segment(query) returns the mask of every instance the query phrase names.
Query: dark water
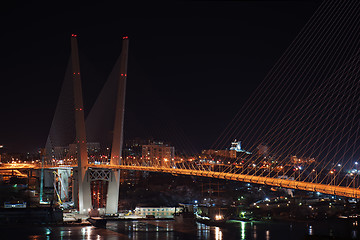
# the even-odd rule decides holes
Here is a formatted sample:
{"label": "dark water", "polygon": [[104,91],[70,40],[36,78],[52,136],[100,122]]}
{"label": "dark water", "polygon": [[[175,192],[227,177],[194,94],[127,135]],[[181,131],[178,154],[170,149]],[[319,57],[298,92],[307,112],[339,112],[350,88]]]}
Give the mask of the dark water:
{"label": "dark water", "polygon": [[309,239],[308,236],[326,236],[330,239],[334,237],[342,239],[360,239],[360,232],[356,222],[342,222],[344,221],[330,222],[302,223],[258,222],[235,222],[224,227],[208,226],[203,224],[197,223],[193,226],[175,224],[175,221],[119,221],[115,222],[108,222],[107,229],[99,229],[91,226],[63,227],[30,227],[26,226],[6,227],[0,227],[0,240],[9,239],[13,240],[18,239],[31,239],[36,240],[41,239],[58,239],[62,240],[69,239],[88,239],[94,240],[107,239],[111,240],[120,239],[126,239],[135,240],[139,239],[158,240],[164,239],[169,240],[194,239],[215,240],[241,239],[252,240],[286,240]]}

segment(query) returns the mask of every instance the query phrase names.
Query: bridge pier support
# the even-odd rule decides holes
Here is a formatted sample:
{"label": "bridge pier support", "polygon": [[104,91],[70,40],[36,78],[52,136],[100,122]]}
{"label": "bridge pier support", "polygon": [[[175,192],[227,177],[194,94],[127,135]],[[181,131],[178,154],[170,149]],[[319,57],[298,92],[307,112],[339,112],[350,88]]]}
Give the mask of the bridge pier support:
{"label": "bridge pier support", "polygon": [[[110,157],[110,165],[117,165],[121,163],[122,150],[123,140],[123,128],[124,120],[125,98],[126,80],[127,72],[127,66],[128,44],[128,37],[123,37],[123,42],[121,55],[120,74],[118,81],[117,97],[116,101],[115,116],[113,136],[111,156]],[[113,168],[111,180],[109,181],[108,188],[106,207],[106,213],[117,213],[118,211],[119,188],[120,182],[120,170],[114,169]]]}
{"label": "bridge pier support", "polygon": [[78,209],[80,214],[88,214],[90,208],[91,211],[92,207],[91,197],[90,180],[88,174],[89,174],[87,170],[79,171],[79,167],[75,170],[74,168],[73,179],[73,200],[75,204],[75,205]]}
{"label": "bridge pier support", "polygon": [[78,205],[80,214],[88,214],[88,209],[92,210],[91,201],[90,184],[90,180],[88,174],[88,159],[87,146],[85,126],[84,113],[81,82],[80,73],[80,68],[76,35],[73,34],[71,40],[71,55],[72,65],[73,75],[72,73],[73,81],[73,85],[75,120],[76,140],[77,154],[78,168],[78,172],[77,176],[79,185],[78,186]]}
{"label": "bridge pier support", "polygon": [[79,180],[79,213],[82,214],[88,214],[90,208],[90,211],[92,208],[91,197],[90,180],[88,176],[88,172],[85,167],[83,170],[78,172]]}
{"label": "bridge pier support", "polygon": [[106,203],[106,213],[112,214],[118,212],[119,189],[120,181],[120,170],[117,170],[115,169],[111,171],[111,177],[108,186],[107,196]]}

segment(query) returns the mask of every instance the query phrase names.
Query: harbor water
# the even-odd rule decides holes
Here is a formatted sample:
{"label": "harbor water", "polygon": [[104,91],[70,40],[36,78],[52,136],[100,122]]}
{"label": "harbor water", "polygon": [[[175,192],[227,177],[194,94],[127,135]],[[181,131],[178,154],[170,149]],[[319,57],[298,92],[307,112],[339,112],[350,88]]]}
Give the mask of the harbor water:
{"label": "harbor water", "polygon": [[93,240],[108,239],[112,240],[119,239],[140,240],[144,239],[159,240],[179,240],[183,239],[206,240],[222,240],[235,239],[258,240],[286,240],[290,239],[294,240],[307,239],[359,239],[359,230],[357,221],[312,222],[314,223],[266,222],[261,221],[255,222],[251,222],[235,221],[225,226],[208,226],[204,224],[198,223],[192,226],[177,223],[173,220],[143,220],[139,221],[108,221],[106,229],[98,228],[91,226],[56,226],[52,227],[38,226],[24,226],[0,227],[1,231],[1,235],[0,239],[30,239],[34,240],[51,239],[58,239],[62,240],[69,239],[84,239]]}

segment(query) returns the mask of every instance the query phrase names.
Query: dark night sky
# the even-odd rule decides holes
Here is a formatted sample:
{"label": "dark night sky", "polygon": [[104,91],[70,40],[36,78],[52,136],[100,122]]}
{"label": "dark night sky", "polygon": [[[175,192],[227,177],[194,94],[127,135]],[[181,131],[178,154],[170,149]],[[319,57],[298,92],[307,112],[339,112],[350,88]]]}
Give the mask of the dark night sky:
{"label": "dark night sky", "polygon": [[70,51],[70,36],[72,32],[79,35],[79,47],[85,106],[89,110],[121,51],[121,36],[129,35],[130,41],[126,106],[125,138],[140,137],[144,138],[157,133],[166,123],[171,130],[175,125],[197,151],[210,146],[234,116],[314,12],[321,2],[313,1],[179,1],[146,3],[130,1],[120,4],[101,3],[84,5],[65,3],[60,5],[46,4],[16,3],[4,6],[0,9],[1,29],[1,91],[0,144],[4,144],[10,152],[33,151],[44,146],[53,116]]}

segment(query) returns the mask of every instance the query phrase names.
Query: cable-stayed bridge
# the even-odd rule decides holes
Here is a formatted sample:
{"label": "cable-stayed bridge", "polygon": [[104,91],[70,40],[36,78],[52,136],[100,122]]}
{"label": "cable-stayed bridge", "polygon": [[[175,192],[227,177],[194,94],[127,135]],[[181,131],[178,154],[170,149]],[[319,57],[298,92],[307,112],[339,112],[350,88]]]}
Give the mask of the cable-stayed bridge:
{"label": "cable-stayed bridge", "polygon": [[[42,164],[37,166],[23,166],[23,168],[54,169],[73,169],[74,188],[73,199],[82,213],[93,206],[91,182],[102,182],[107,191],[103,191],[107,213],[117,212],[119,188],[120,169],[158,172],[233,180],[280,187],[319,192],[354,198],[360,197],[358,168],[360,127],[360,83],[359,75],[360,65],[359,46],[360,4],[356,1],[324,1],[320,7],[271,70],[257,90],[253,94],[213,145],[211,149],[223,149],[233,138],[241,138],[248,151],[239,151],[234,158],[220,161],[198,158],[176,159],[130,159],[122,158],[123,134],[127,70],[128,38],[124,37],[121,55],[101,93],[85,121],[80,74],[80,68],[76,34],[71,37],[72,52],[59,101],[43,156]],[[19,166],[8,166],[3,169],[19,169]]]}

